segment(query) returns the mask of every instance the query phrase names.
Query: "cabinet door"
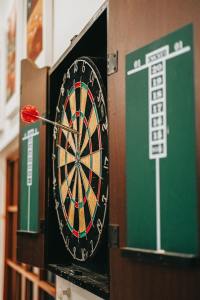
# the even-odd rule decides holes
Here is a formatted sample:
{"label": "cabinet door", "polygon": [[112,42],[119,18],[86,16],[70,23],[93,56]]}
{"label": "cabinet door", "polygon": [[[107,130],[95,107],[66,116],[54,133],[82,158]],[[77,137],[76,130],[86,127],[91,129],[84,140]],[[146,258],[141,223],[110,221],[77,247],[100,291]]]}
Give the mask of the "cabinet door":
{"label": "cabinet door", "polygon": [[[127,245],[126,226],[126,171],[125,167],[126,157],[126,142],[125,138],[126,134],[125,127],[126,122],[125,109],[125,72],[126,68],[125,63],[127,54],[143,47],[190,23],[193,23],[194,35],[194,64],[195,74],[194,74],[196,105],[197,153],[198,168],[200,159],[200,138],[199,134],[200,122],[200,61],[199,57],[200,49],[200,21],[199,17],[200,5],[200,1],[172,0],[168,0],[138,1],[134,0],[130,1],[109,0],[108,48],[108,52],[111,53],[117,50],[119,54],[118,61],[118,72],[112,75],[108,78],[109,120],[109,143],[110,165],[110,223],[119,224],[120,230],[120,238],[119,236],[120,247],[110,249],[111,287],[111,299],[147,300],[152,299],[158,300],[163,298],[172,300],[179,299],[199,299],[200,295],[200,289],[198,285],[200,278],[200,273],[199,269],[186,266],[177,267],[177,264],[164,266],[160,263],[139,262],[131,258],[124,255],[120,248]],[[140,234],[146,234],[146,231]]]}
{"label": "cabinet door", "polygon": [[[20,122],[20,169],[19,176],[20,180],[19,187],[19,216],[17,236],[17,257],[20,262],[27,263],[35,266],[42,267],[44,264],[44,231],[45,209],[45,167],[46,135],[46,127],[39,122],[30,125]],[[20,108],[28,104],[36,106],[42,116],[46,111],[47,87],[47,82],[48,68],[46,67],[41,69],[37,68],[35,64],[28,60],[23,60],[21,64],[21,95]]]}

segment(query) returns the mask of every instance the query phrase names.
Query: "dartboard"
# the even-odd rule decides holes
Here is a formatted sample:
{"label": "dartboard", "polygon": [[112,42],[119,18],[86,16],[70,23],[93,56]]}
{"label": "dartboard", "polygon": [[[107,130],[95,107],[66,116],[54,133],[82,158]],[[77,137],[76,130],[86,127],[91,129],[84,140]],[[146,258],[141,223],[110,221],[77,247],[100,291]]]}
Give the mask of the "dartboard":
{"label": "dartboard", "polygon": [[78,133],[72,133],[54,125],[53,140],[53,153],[52,157],[53,169],[53,185],[55,204],[60,230],[67,250],[75,260],[85,261],[91,257],[95,252],[102,238],[105,226],[108,197],[108,126],[105,93],[103,82],[99,71],[94,61],[87,57],[81,57],[74,61],[64,75],[56,110],[55,121],[73,129]]}

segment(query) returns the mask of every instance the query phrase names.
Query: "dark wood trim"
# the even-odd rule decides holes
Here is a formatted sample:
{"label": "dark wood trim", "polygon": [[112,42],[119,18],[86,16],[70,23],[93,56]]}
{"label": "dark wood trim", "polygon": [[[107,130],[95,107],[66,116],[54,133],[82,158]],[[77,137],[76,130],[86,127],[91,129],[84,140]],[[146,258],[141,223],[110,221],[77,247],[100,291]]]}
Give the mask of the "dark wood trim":
{"label": "dark wood trim", "polygon": [[198,173],[197,184],[200,192],[200,136],[199,132],[200,124],[200,21],[199,17],[200,3],[198,0],[191,1],[183,0],[154,0],[150,1],[146,0],[142,1],[132,0],[109,0],[108,50],[109,54],[118,50],[119,55],[118,64],[118,72],[108,77],[109,134],[110,178],[110,223],[119,224],[120,228],[120,248],[116,248],[110,249],[111,291],[111,300],[119,300],[124,299],[129,300],[147,300],[152,299],[156,300],[165,299],[176,300],[174,299],[184,300],[191,299],[196,300],[200,298],[200,290],[199,286],[200,276],[200,267],[188,268],[189,267],[165,266],[157,263],[143,262],[139,262],[129,256],[124,255],[120,249],[122,247],[126,247],[126,216],[125,155],[125,56],[130,52],[140,48],[190,23],[193,23],[194,29],[194,45],[195,51],[194,55],[196,112],[197,146],[197,165]]}
{"label": "dark wood trim", "polygon": [[28,271],[23,267],[9,259],[8,260],[7,258],[6,263],[9,267],[13,269],[18,273],[25,277],[25,278],[33,283],[37,284],[39,288],[40,288],[53,297],[55,297],[56,293],[56,289],[50,284],[43,280],[40,280],[38,276],[32,272]]}
{"label": "dark wood trim", "polygon": [[[17,224],[18,202],[18,151],[11,156],[7,159],[6,180],[6,196],[5,217],[3,214],[2,218],[5,219],[5,248],[4,289],[4,299],[20,299],[21,295],[21,279],[23,275],[26,279],[26,288],[25,297],[27,300],[31,299],[32,291],[31,284],[35,283],[38,287],[38,290],[43,290],[52,297],[56,297],[56,290],[54,286],[45,281],[45,278],[40,277],[40,273],[45,271],[39,271],[39,275],[33,274],[33,267],[29,265],[17,263],[16,258],[16,244],[17,246],[16,237]],[[12,189],[10,188],[12,185]]]}
{"label": "dark wood trim", "polygon": [[[9,299],[9,297],[14,297],[14,296],[10,290],[15,290],[17,282],[17,277],[16,272],[8,268],[6,264],[6,259],[9,257],[16,261],[16,232],[12,231],[17,229],[17,215],[13,212],[16,212],[18,200],[18,160],[18,150],[9,155],[6,162],[6,193],[5,216],[5,249],[4,262],[5,260],[4,267],[5,265],[4,272],[4,299]],[[9,289],[10,285],[12,285],[12,289]],[[9,187],[12,186],[12,189]],[[15,205],[13,205],[15,201]]]}
{"label": "dark wood trim", "polygon": [[7,208],[7,212],[10,213],[17,213],[18,212],[18,208],[17,205],[9,205]]}
{"label": "dark wood trim", "polygon": [[[41,115],[45,115],[46,111],[47,85],[48,67],[39,68],[31,61],[27,59],[23,59],[21,63],[21,98],[20,105],[21,107],[25,105],[29,104],[33,105],[37,107]],[[45,249],[44,232],[40,230],[37,234],[25,233],[19,230],[17,233],[17,257],[19,261],[36,266],[41,268],[44,267],[45,261]],[[39,180],[39,222],[45,220],[45,204],[46,164],[46,126],[41,125],[39,131],[40,129],[39,142],[39,173],[40,177]],[[20,142],[21,138],[22,130],[26,125],[20,122]],[[19,212],[20,210],[20,202],[19,204]],[[21,147],[19,152],[21,152]],[[19,175],[20,177],[20,170]],[[19,192],[20,195],[20,189]],[[18,226],[19,229],[19,223]]]}

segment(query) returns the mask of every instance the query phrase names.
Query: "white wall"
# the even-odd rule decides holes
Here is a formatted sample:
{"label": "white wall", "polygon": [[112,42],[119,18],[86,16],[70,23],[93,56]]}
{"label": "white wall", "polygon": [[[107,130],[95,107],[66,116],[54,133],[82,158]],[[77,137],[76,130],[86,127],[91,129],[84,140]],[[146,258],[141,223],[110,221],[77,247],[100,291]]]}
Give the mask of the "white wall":
{"label": "white wall", "polygon": [[83,289],[64,279],[57,276],[56,277],[56,299],[59,300],[103,300],[103,299],[91,293],[86,290],[83,290]]}
{"label": "white wall", "polygon": [[12,9],[14,1],[12,0],[1,0],[0,3],[0,53],[0,152],[10,143],[14,140],[18,134],[19,130],[19,115],[18,113],[19,109],[20,87],[20,62],[23,56],[22,49],[22,33],[21,29],[23,25],[22,23],[23,15],[23,0],[17,1],[16,10],[17,15],[16,28],[16,60],[15,67],[16,71],[15,92],[9,100],[10,101],[6,101],[6,79],[7,71],[6,73],[7,59],[7,46],[6,48],[7,40],[7,30],[8,18]]}
{"label": "white wall", "polygon": [[70,44],[70,41],[74,36],[79,34],[80,32],[93,16],[95,13],[106,0],[55,0],[54,3],[53,15],[54,17],[54,31],[53,40],[54,38],[53,47],[53,63],[56,62],[61,55],[67,48]]}

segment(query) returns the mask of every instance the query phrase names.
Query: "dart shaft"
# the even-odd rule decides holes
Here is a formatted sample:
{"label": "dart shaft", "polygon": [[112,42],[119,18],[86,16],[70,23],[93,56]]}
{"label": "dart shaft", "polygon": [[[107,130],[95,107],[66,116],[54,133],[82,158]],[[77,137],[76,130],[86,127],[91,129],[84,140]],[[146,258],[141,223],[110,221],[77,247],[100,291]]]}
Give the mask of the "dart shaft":
{"label": "dart shaft", "polygon": [[57,122],[52,121],[43,117],[32,114],[28,112],[23,112],[25,113],[32,116],[42,120],[55,126],[57,126],[67,131],[75,134],[79,134],[79,132],[71,128]]}
{"label": "dart shaft", "polygon": [[38,116],[38,118],[42,120],[55,126],[57,126],[65,130],[75,134],[79,134],[78,131],[75,130],[71,128],[57,122],[52,121],[47,119],[43,117]]}

